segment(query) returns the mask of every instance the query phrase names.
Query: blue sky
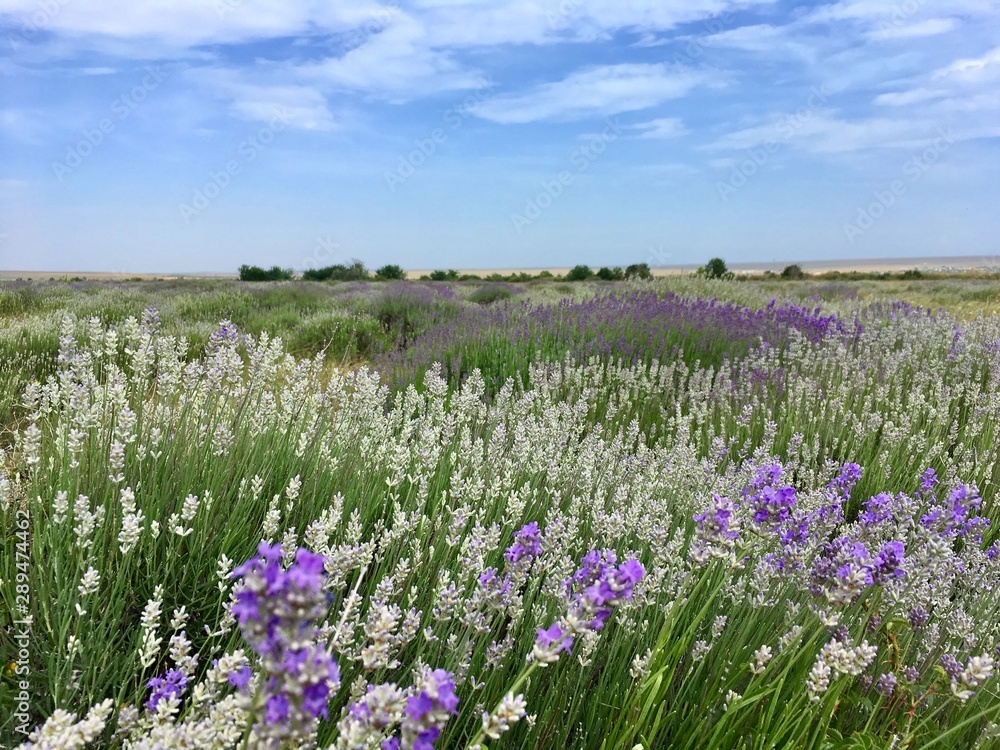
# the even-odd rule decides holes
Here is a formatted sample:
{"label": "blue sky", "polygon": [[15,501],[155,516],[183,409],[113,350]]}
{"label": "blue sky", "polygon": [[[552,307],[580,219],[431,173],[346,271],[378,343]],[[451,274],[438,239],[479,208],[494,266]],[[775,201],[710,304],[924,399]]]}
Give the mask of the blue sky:
{"label": "blue sky", "polygon": [[244,262],[302,269],[360,258],[371,267],[394,262],[410,268],[490,268],[699,263],[718,255],[732,262],[959,255],[1000,256],[1000,3],[980,0],[841,0],[821,4],[709,0],[424,0],[382,4],[336,0],[0,0],[0,269],[183,272],[231,271]]}

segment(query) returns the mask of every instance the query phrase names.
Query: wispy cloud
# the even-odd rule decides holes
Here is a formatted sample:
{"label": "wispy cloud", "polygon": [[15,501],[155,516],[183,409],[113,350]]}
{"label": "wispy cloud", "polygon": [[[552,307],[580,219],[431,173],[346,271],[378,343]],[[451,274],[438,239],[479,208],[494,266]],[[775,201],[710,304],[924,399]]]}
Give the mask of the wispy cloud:
{"label": "wispy cloud", "polygon": [[641,131],[639,137],[645,139],[657,139],[674,138],[685,134],[688,132],[681,119],[674,117],[669,117],[665,118],[657,118],[653,120],[632,125],[629,129]]}
{"label": "wispy cloud", "polygon": [[696,87],[718,82],[717,75],[709,72],[660,64],[621,64],[595,67],[575,72],[558,81],[539,85],[525,92],[502,95],[472,107],[472,113],[482,118],[504,124],[554,120],[571,120],[647,109],[672,99],[683,97]]}

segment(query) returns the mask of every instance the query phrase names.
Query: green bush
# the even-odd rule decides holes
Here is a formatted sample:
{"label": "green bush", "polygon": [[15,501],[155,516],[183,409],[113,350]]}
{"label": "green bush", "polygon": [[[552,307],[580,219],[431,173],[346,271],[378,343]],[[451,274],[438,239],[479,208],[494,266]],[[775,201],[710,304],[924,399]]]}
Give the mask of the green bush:
{"label": "green bush", "polygon": [[364,281],[370,278],[368,270],[360,260],[354,259],[349,265],[338,264],[316,269],[309,269],[303,273],[303,280],[322,281]]}
{"label": "green bush", "polygon": [[253,282],[268,281],[289,280],[294,277],[294,273],[292,269],[283,269],[277,266],[273,266],[267,270],[257,266],[252,266],[244,264],[239,267],[239,277],[241,281],[249,281]]}
{"label": "green bush", "polygon": [[593,277],[593,272],[589,266],[580,264],[576,266],[569,271],[566,276],[566,280],[571,281],[584,281]]}
{"label": "green bush", "polygon": [[625,270],[624,275],[625,279],[639,279],[644,280],[649,279],[653,276],[647,263],[630,264]]}
{"label": "green bush", "polygon": [[733,278],[733,274],[728,270],[725,261],[720,258],[712,258],[707,262],[705,266],[700,267],[697,271],[698,275],[704,276],[711,279],[729,279]]}
{"label": "green bush", "polygon": [[601,267],[596,274],[597,278],[606,281],[619,281],[625,279],[625,272],[619,267],[610,268],[606,267]]}
{"label": "green bush", "polygon": [[376,278],[382,280],[405,280],[405,271],[401,266],[393,264],[389,264],[381,267],[375,271]]}
{"label": "green bush", "polygon": [[488,305],[497,301],[510,299],[515,293],[509,288],[500,284],[488,284],[479,288],[469,296],[469,300],[477,304],[484,305]]}
{"label": "green bush", "polygon": [[805,278],[805,274],[801,267],[797,264],[792,264],[785,267],[781,273],[781,277],[785,279],[790,279],[797,280]]}

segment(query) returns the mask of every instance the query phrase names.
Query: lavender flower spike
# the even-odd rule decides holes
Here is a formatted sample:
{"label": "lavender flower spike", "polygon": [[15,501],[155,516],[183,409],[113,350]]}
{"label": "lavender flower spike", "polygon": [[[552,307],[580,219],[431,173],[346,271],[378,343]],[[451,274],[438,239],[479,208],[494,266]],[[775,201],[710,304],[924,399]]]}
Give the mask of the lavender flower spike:
{"label": "lavender flower spike", "polygon": [[[313,735],[318,718],[327,718],[330,694],[340,686],[339,666],[319,641],[315,623],[324,616],[328,605],[323,589],[324,575],[324,558],[303,548],[297,549],[293,564],[286,570],[282,568],[282,547],[261,542],[258,554],[236,569],[231,576],[242,579],[232,610],[240,626],[243,637],[260,656],[263,690],[254,709],[258,719],[254,732],[258,746],[270,748],[301,741]],[[230,683],[242,690],[250,684],[250,673],[243,671],[229,676]]]}

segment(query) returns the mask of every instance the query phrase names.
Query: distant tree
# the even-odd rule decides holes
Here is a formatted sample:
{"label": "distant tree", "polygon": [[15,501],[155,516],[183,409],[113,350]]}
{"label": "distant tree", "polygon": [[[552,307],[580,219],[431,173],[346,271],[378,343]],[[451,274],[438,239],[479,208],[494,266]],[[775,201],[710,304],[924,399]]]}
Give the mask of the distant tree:
{"label": "distant tree", "polygon": [[430,280],[435,281],[457,281],[459,276],[457,271],[453,269],[446,270],[434,270],[430,275]]}
{"label": "distant tree", "polygon": [[384,280],[404,280],[406,275],[404,270],[401,266],[393,264],[389,264],[381,267],[375,271],[376,278]]}
{"label": "distant tree", "polygon": [[357,259],[352,259],[350,264],[347,268],[346,277],[342,280],[349,281],[361,281],[370,279],[370,274],[363,262]]}
{"label": "distant tree", "polygon": [[283,269],[278,266],[274,266],[269,269],[244,264],[239,267],[239,274],[240,280],[257,282],[264,281],[289,280],[294,277],[294,271],[291,269]]}
{"label": "distant tree", "polygon": [[610,268],[606,267],[601,267],[596,274],[597,278],[607,281],[615,281],[624,280],[625,274],[623,270],[619,267]]}
{"label": "distant tree", "polygon": [[924,273],[918,269],[909,269],[904,271],[901,275],[901,279],[906,280],[916,280],[925,278]]}
{"label": "distant tree", "polygon": [[303,279],[315,281],[361,281],[370,279],[369,273],[361,261],[353,259],[349,265],[338,264],[316,269],[309,269],[303,273]]}
{"label": "distant tree", "polygon": [[569,271],[566,276],[566,280],[571,281],[581,281],[590,279],[593,275],[593,272],[589,266],[580,264],[576,266]]}
{"label": "distant tree", "polygon": [[720,258],[712,258],[703,266],[698,269],[697,273],[708,278],[719,279],[729,279],[733,278],[733,274],[728,270],[725,261]]}
{"label": "distant tree", "polygon": [[537,278],[553,278],[553,274],[547,270],[543,270],[538,273]]}
{"label": "distant tree", "polygon": [[781,277],[785,279],[803,279],[806,275],[799,264],[792,264],[785,267],[781,273]]}
{"label": "distant tree", "polygon": [[631,264],[626,268],[624,274],[626,279],[648,279],[652,277],[650,269],[647,263]]}
{"label": "distant tree", "polygon": [[238,268],[240,281],[261,281],[265,280],[266,271],[261,267],[244,264]]}
{"label": "distant tree", "polygon": [[303,280],[314,281],[324,281],[329,279],[333,272],[333,266],[313,269],[308,269],[304,271],[302,276]]}

